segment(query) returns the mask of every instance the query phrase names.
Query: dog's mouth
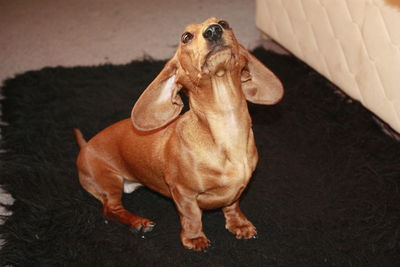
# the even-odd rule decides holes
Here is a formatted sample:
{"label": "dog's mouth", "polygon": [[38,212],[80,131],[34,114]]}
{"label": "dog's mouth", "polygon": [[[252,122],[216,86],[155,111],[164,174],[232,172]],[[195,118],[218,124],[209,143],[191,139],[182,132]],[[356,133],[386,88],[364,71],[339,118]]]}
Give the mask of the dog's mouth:
{"label": "dog's mouth", "polygon": [[227,65],[232,58],[233,56],[232,51],[230,46],[222,45],[217,45],[219,46],[214,46],[208,53],[205,57],[204,62],[202,65],[202,71],[205,72],[216,72],[226,68]]}
{"label": "dog's mouth", "polygon": [[216,45],[207,53],[206,60],[210,57],[222,51],[227,50],[229,49],[230,51],[230,46],[224,45]]}

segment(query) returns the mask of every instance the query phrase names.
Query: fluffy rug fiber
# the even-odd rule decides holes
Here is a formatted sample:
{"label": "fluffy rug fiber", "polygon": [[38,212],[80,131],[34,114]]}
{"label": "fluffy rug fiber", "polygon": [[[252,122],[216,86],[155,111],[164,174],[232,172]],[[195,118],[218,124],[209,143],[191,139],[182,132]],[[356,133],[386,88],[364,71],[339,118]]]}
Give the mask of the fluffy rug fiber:
{"label": "fluffy rug fiber", "polygon": [[95,67],[51,68],[26,73],[7,81],[4,86],[3,117],[10,125],[2,128],[3,138],[2,148],[8,152],[1,154],[1,183],[17,200],[11,208],[13,214],[0,229],[6,242],[0,253],[0,265],[26,266],[393,266],[400,263],[400,143],[385,135],[372,119],[371,113],[359,104],[337,93],[337,88],[307,66],[293,57],[277,55],[258,48],[254,53],[280,77],[286,90],[285,100],[274,106],[262,106],[249,104],[260,160],[251,182],[242,198],[241,207],[258,229],[258,239],[237,240],[224,229],[224,218],[220,210],[205,212],[203,217],[204,229],[212,244],[206,252],[195,252],[183,249],[179,239],[180,227],[177,212],[172,201],[144,188],[123,197],[125,206],[139,215],[149,218],[157,223],[153,231],[143,236],[130,232],[125,226],[104,219],[100,203],[80,187],[74,162],[78,152],[71,128],[79,127],[87,139],[107,126],[130,115],[130,109],[142,91],[162,68],[164,62],[147,60],[119,66],[109,65]]}

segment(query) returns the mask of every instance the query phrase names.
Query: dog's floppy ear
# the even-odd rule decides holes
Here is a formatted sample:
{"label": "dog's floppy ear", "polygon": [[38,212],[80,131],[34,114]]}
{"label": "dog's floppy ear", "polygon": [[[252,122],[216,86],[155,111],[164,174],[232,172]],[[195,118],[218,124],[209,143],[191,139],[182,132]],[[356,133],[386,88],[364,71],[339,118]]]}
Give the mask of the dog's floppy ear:
{"label": "dog's floppy ear", "polygon": [[177,68],[178,70],[176,56],[170,60],[159,74],[144,91],[135,104],[131,113],[131,120],[135,128],[142,131],[149,131],[161,128],[176,118],[180,113],[183,107],[183,103],[178,93],[182,86],[176,83]]}
{"label": "dog's floppy ear", "polygon": [[242,89],[247,100],[254,103],[259,104],[269,105],[274,104],[278,102],[282,99],[284,92],[283,87],[279,79],[266,67],[255,57],[248,51],[244,47],[240,46],[240,51],[241,55],[247,59],[247,66],[243,70],[241,76],[242,85]]}

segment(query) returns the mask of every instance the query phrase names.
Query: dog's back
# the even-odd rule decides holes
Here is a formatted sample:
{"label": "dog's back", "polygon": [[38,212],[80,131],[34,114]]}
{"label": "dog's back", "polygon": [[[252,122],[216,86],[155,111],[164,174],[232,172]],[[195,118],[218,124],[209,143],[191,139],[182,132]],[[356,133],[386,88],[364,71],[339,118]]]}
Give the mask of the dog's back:
{"label": "dog's back", "polygon": [[117,177],[125,184],[133,183],[143,185],[170,198],[170,193],[164,180],[164,171],[167,159],[170,155],[165,151],[165,147],[173,130],[174,125],[150,132],[143,132],[134,128],[130,119],[124,119],[102,130],[87,142],[83,138],[79,130],[74,130],[77,141],[81,149],[77,159],[77,164],[80,182],[85,189],[90,192],[104,204],[104,194],[101,192],[93,192],[93,189],[88,190],[101,179],[108,179],[106,174],[109,173]]}

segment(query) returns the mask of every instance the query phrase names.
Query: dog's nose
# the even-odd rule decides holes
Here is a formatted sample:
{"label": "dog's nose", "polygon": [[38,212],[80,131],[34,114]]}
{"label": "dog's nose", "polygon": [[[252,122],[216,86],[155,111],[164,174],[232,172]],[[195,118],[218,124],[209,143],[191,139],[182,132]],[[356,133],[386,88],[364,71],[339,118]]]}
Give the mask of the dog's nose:
{"label": "dog's nose", "polygon": [[203,33],[203,37],[210,42],[215,42],[221,39],[223,31],[223,30],[221,26],[217,24],[213,24],[208,27],[207,28]]}

